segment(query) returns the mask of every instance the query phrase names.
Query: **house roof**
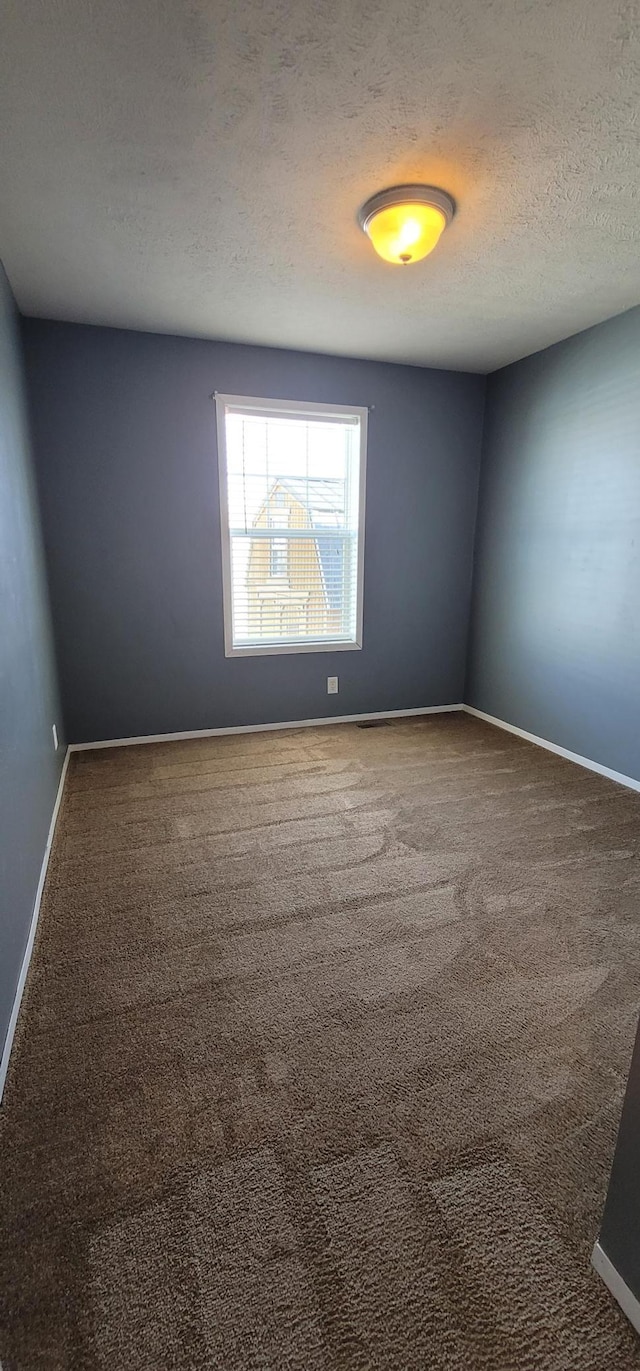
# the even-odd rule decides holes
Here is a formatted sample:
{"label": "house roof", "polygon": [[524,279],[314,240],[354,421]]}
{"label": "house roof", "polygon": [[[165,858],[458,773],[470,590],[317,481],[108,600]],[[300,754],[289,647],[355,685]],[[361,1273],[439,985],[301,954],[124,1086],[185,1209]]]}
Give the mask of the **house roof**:
{"label": "house roof", "polygon": [[278,478],[273,487],[284,489],[307,509],[313,526],[324,526],[336,527],[341,526],[344,513],[344,482],[337,479],[314,477],[306,478]]}
{"label": "house roof", "polygon": [[324,535],[315,539],[321,568],[324,590],[328,607],[333,610],[338,610],[342,607],[344,574],[344,557],[345,545],[343,539]]}

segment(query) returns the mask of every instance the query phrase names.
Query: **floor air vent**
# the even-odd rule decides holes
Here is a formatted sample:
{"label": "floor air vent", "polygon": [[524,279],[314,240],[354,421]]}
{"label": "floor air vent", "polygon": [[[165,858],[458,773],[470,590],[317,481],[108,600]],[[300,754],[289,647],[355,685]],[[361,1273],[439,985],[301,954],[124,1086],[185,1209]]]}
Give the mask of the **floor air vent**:
{"label": "floor air vent", "polygon": [[362,721],[357,724],[357,728],[366,729],[385,727],[389,726],[389,720],[380,719],[378,720]]}

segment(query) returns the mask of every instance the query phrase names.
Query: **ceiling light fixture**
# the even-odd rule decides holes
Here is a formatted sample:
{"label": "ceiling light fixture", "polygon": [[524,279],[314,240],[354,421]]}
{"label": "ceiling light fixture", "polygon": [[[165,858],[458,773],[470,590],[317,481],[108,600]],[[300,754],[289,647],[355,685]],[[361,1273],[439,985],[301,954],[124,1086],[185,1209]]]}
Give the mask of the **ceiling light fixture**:
{"label": "ceiling light fixture", "polygon": [[379,192],[363,205],[358,216],[360,226],[370,239],[378,255],[387,262],[404,265],[418,261],[425,257],[435,248],[443,231],[450,222],[455,211],[454,201],[447,193],[439,189],[423,185],[401,185]]}

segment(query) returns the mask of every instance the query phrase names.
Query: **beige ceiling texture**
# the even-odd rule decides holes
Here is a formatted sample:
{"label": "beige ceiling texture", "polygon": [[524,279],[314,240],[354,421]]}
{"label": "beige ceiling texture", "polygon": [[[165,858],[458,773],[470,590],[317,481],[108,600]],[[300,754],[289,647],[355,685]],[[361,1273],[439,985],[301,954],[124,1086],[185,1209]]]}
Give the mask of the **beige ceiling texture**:
{"label": "beige ceiling texture", "polygon": [[[640,0],[225,0],[7,0],[0,47],[0,250],[21,309],[27,314],[461,369],[489,371],[639,302]],[[437,184],[455,196],[459,211],[433,256],[406,269],[382,264],[356,224],[360,202],[384,186],[414,180]]]}

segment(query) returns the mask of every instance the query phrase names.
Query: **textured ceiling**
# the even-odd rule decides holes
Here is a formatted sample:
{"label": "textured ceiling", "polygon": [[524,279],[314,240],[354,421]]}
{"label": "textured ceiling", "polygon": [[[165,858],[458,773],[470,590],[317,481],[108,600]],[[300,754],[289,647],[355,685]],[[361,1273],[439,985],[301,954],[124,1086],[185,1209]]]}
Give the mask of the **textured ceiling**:
{"label": "textured ceiling", "polygon": [[[225,0],[7,0],[1,52],[0,249],[20,307],[26,314],[485,371],[511,361],[640,301],[639,230],[640,138],[640,0]],[[378,261],[355,221],[359,203],[383,186],[409,180],[432,182],[454,194],[459,211],[432,258],[406,269]]]}

